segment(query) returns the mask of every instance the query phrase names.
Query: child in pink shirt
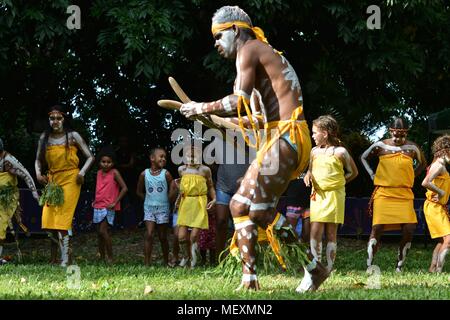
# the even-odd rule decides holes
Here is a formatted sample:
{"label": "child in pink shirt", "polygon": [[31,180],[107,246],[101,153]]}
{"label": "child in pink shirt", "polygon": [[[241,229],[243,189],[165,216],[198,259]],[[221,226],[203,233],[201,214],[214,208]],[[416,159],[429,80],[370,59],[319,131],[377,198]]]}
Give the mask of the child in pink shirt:
{"label": "child in pink shirt", "polygon": [[128,190],[125,183],[117,169],[114,169],[113,155],[112,152],[104,151],[100,156],[99,166],[100,168],[97,173],[95,199],[93,203],[94,210],[93,223],[97,224],[98,238],[98,246],[101,259],[108,263],[112,263],[113,254],[112,253],[112,242],[108,223],[111,227],[114,222],[115,211],[120,209],[120,201]]}

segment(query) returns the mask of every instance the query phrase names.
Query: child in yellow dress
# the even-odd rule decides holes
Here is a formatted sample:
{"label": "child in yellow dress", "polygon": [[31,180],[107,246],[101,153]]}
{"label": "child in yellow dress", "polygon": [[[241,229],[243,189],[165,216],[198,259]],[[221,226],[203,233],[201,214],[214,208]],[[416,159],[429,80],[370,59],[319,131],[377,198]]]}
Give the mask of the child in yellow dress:
{"label": "child in yellow dress", "polygon": [[342,145],[338,137],[339,130],[337,121],[329,115],[321,116],[313,121],[312,132],[316,146],[311,150],[310,163],[308,171],[304,178],[305,186],[313,185],[310,206],[310,216],[311,228],[310,241],[311,251],[314,257],[319,261],[321,260],[322,238],[325,229],[327,239],[326,254],[328,266],[327,265],[328,272],[331,272],[336,255],[337,243],[337,229],[339,224],[343,224],[344,220],[345,198],[345,184],[352,180],[358,175],[358,171],[353,159],[349,153]]}
{"label": "child in yellow dress", "polygon": [[[372,231],[369,239],[367,251],[368,252],[367,267],[371,267],[375,255],[379,249],[381,237],[384,231],[402,230],[402,238],[399,245],[396,268],[396,272],[401,272],[405,262],[407,253],[411,246],[413,236],[417,221],[416,213],[414,209],[414,194],[412,190],[414,183],[414,178],[418,176],[426,166],[426,161],[419,146],[412,141],[407,140],[408,124],[404,118],[395,117],[389,126],[390,138],[374,142],[361,156],[361,161],[373,181],[375,187],[369,203],[369,213],[373,205]],[[369,163],[370,158],[379,158],[375,173]]]}
{"label": "child in yellow dress", "polygon": [[426,176],[422,182],[422,186],[428,189],[426,193],[426,200],[424,204],[424,212],[431,238],[440,240],[433,251],[431,264],[429,270],[431,272],[442,272],[446,256],[450,248],[450,218],[447,207],[450,191],[450,177],[446,167],[450,162],[450,135],[445,135],[436,139],[433,145],[432,149],[434,156],[433,162],[430,166]]}
{"label": "child in yellow dress", "polygon": [[[191,258],[191,268],[195,267],[199,257],[198,240],[200,229],[209,229],[207,210],[210,210],[215,203],[216,199],[215,191],[211,175],[211,170],[206,166],[201,164],[201,150],[194,148],[190,148],[186,150],[186,164],[179,167],[178,171],[181,178],[180,185],[180,192],[181,198],[179,206],[177,224],[179,229],[178,234],[180,248],[182,252],[182,258],[179,266],[185,266],[189,259],[189,251]],[[188,228],[191,228],[190,235]],[[208,193],[210,200],[208,203]],[[190,239],[190,249],[188,239]]]}

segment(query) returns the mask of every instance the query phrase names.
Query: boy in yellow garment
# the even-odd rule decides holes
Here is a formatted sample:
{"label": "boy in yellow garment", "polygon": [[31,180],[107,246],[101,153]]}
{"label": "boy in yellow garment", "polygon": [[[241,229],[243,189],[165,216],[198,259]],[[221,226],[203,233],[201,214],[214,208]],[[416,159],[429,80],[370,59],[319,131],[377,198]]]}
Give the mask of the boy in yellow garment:
{"label": "boy in yellow garment", "polygon": [[313,185],[310,206],[310,218],[311,226],[310,245],[313,256],[319,261],[321,261],[322,238],[324,230],[326,233],[327,243],[326,250],[327,266],[328,272],[331,272],[336,255],[337,245],[337,231],[338,225],[344,223],[345,196],[345,185],[352,180],[358,175],[358,171],[353,159],[347,150],[343,147],[341,142],[338,137],[339,128],[336,120],[330,115],[321,116],[313,121],[312,131],[314,140],[317,145],[311,151],[309,170],[304,178],[305,186]]}
{"label": "boy in yellow garment", "polygon": [[446,166],[450,163],[450,135],[445,135],[436,139],[433,144],[432,151],[434,155],[433,161],[428,170],[427,174],[422,183],[422,186],[428,189],[426,193],[426,200],[424,204],[424,212],[430,234],[432,239],[438,239],[438,243],[433,251],[432,260],[429,270],[431,272],[442,272],[446,256],[450,248],[450,217],[447,206],[450,192],[450,177]]}
{"label": "boy in yellow garment", "polygon": [[28,187],[31,191],[34,198],[39,202],[39,197],[34,182],[26,168],[12,155],[4,149],[3,141],[0,138],[0,193],[1,197],[0,206],[0,266],[8,261],[2,258],[3,248],[2,244],[6,237],[6,231],[8,227],[12,225],[11,220],[19,204],[19,190],[17,187],[18,181],[17,177],[22,178],[26,183]]}
{"label": "boy in yellow garment", "polygon": [[[207,209],[209,211],[215,204],[216,198],[215,190],[212,179],[211,170],[206,166],[201,164],[201,150],[192,147],[185,149],[186,159],[186,164],[179,167],[178,172],[181,178],[180,187],[180,194],[181,198],[178,211],[178,217],[177,224],[179,229],[178,233],[179,245],[183,255],[179,266],[185,266],[189,259],[189,251],[191,258],[190,264],[192,269],[196,266],[199,256],[198,241],[200,229],[207,230],[209,226]],[[210,200],[208,203],[208,194]],[[188,238],[190,241],[190,249],[189,244]],[[190,233],[188,228],[191,228]]]}
{"label": "boy in yellow garment", "polygon": [[[379,248],[381,238],[383,231],[394,230],[402,230],[402,237],[398,252],[396,271],[400,273],[405,261],[407,252],[411,245],[412,238],[417,223],[417,219],[413,204],[414,195],[412,191],[415,176],[419,175],[426,166],[426,161],[420,148],[413,142],[407,140],[408,126],[404,118],[395,118],[389,127],[391,138],[379,141],[371,145],[361,156],[362,163],[374,182],[375,188],[369,204],[369,211],[373,202],[373,215],[372,230],[367,248],[368,253],[367,266],[371,267],[375,253]],[[373,157],[378,157],[379,161],[375,175],[367,160]]]}
{"label": "boy in yellow garment", "polygon": [[[74,214],[78,201],[85,174],[94,161],[94,157],[88,146],[79,133],[70,129],[66,113],[61,106],[55,105],[50,108],[49,114],[49,125],[47,129],[40,137],[36,156],[35,167],[37,179],[41,184],[45,185],[51,181],[62,187],[64,194],[64,203],[60,206],[56,206],[44,204],[42,215],[42,229],[47,230],[51,241],[51,263],[56,263],[57,244],[61,252],[61,266],[67,266],[71,255],[69,230],[72,230],[72,222]],[[77,155],[79,149],[86,158],[86,161],[81,169],[79,169],[79,159]]]}

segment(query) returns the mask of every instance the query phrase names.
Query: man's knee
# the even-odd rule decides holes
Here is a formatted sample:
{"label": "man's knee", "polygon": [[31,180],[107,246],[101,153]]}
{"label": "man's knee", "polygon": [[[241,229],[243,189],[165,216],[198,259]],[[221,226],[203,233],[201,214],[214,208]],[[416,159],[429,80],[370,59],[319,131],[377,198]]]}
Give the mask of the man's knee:
{"label": "man's knee", "polygon": [[230,209],[232,216],[233,217],[237,217],[247,215],[249,212],[249,206],[247,205],[232,199],[230,203]]}

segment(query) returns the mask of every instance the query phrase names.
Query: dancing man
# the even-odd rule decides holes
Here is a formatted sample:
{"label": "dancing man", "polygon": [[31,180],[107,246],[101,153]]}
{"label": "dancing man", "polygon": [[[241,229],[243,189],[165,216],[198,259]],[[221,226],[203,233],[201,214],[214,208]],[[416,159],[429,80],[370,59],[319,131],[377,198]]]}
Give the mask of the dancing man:
{"label": "dancing man", "polygon": [[[238,190],[231,199],[230,207],[235,227],[237,244],[241,255],[243,275],[240,287],[258,289],[259,285],[256,273],[256,257],[255,246],[257,239],[257,225],[268,230],[268,235],[279,234],[284,237],[296,234],[285,218],[276,212],[276,206],[280,196],[285,190],[291,180],[297,178],[305,169],[308,164],[311,143],[308,127],[304,119],[302,94],[298,78],[293,68],[284,56],[269,45],[261,29],[253,26],[250,18],[243,10],[236,6],[225,6],[216,11],[212,19],[212,32],[218,52],[225,58],[236,59],[237,75],[234,86],[234,92],[220,100],[208,103],[190,102],[182,105],[180,110],[183,115],[192,119],[199,115],[206,116],[212,114],[220,116],[238,115],[238,122],[246,142],[257,149],[257,156],[247,171]],[[328,275],[326,269],[312,256],[305,269],[305,276],[297,291],[316,290]],[[247,135],[244,122],[253,130],[253,142]],[[259,136],[259,122],[264,126],[264,135]]]}
{"label": "dancing man", "polygon": [[[407,140],[408,127],[405,120],[401,118],[395,118],[389,128],[391,138],[376,142],[369,147],[361,156],[362,163],[372,179],[375,186],[369,205],[370,213],[373,203],[373,213],[372,230],[369,240],[367,266],[371,266],[375,255],[380,245],[380,239],[384,231],[395,230],[402,230],[402,237],[398,252],[398,258],[395,270],[400,273],[411,245],[412,238],[417,223],[417,219],[413,204],[414,196],[412,190],[415,176],[419,175],[426,166],[426,161],[420,148],[413,142]],[[375,174],[368,163],[368,159],[378,156],[379,162]]]}

